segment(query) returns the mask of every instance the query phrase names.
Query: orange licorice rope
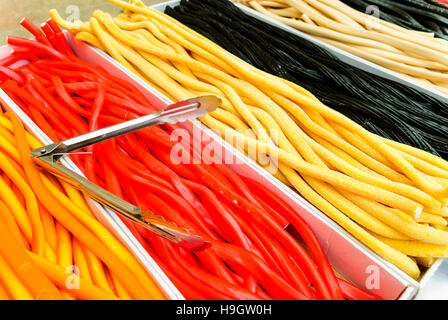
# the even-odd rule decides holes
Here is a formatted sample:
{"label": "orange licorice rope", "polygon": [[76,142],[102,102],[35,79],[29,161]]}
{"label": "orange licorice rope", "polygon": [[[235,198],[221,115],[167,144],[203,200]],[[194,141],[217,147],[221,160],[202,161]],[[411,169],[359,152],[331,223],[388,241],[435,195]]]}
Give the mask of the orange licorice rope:
{"label": "orange licorice rope", "polygon": [[53,196],[46,187],[42,180],[39,172],[29,156],[30,150],[26,137],[25,131],[19,119],[14,114],[8,113],[7,114],[11,121],[13,126],[16,143],[25,172],[31,186],[44,207],[46,207],[56,220],[57,220],[75,236],[85,246],[101,259],[118,278],[134,299],[154,299],[155,297],[145,289],[134,275],[123,262],[116,257],[95,235],[71,215]]}
{"label": "orange licorice rope", "polygon": [[15,271],[18,278],[19,278],[29,291],[34,299],[43,299],[47,300],[52,299],[63,299],[62,295],[50,280],[37,268],[35,268],[29,257],[28,257],[20,244],[11,233],[2,219],[0,219],[0,253],[8,265]]}

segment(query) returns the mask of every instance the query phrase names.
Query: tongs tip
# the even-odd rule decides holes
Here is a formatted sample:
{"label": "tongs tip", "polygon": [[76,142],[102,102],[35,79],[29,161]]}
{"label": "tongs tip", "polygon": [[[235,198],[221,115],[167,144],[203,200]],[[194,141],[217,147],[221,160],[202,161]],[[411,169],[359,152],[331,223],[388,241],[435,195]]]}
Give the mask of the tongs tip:
{"label": "tongs tip", "polygon": [[214,95],[208,95],[206,96],[202,96],[195,98],[199,104],[199,108],[205,112],[206,113],[215,111],[222,103],[222,99]]}
{"label": "tongs tip", "polygon": [[190,236],[188,240],[183,239],[177,244],[184,248],[190,251],[196,252],[201,251],[210,247],[211,243],[203,239],[202,237],[192,235],[194,236]]}

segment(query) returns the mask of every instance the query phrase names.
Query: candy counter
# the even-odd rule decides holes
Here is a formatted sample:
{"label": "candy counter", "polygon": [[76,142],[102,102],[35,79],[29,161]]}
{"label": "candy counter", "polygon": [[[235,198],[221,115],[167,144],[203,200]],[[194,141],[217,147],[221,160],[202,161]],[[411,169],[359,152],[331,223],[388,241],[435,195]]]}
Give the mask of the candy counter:
{"label": "candy counter", "polygon": [[[0,96],[3,108],[0,151],[4,158],[2,196],[4,240],[13,241],[16,255],[4,241],[0,253],[0,294],[6,299],[113,299],[263,300],[379,300],[446,299],[448,239],[448,138],[445,130],[448,105],[442,82],[424,83],[351,54],[332,43],[283,25],[272,13],[284,16],[307,9],[301,16],[311,24],[332,18],[348,24],[348,18],[334,11],[340,0],[321,5],[319,1],[245,1],[236,5],[229,1],[172,1],[149,7],[141,1],[109,0],[123,10],[117,17],[96,9],[89,20],[67,21],[61,12],[50,10],[49,20],[38,28],[25,18],[19,23],[31,33],[30,39],[9,36],[0,53]],[[443,24],[432,37],[418,30],[420,36],[440,44],[440,51],[427,57],[433,69],[444,75]],[[37,151],[55,153],[56,174],[35,157]],[[20,272],[20,264],[31,263],[36,276]],[[57,152],[48,149],[69,147],[72,142],[79,147]],[[81,140],[96,136],[92,143],[82,145]],[[158,117],[137,128],[132,125]],[[404,62],[420,59],[415,54]],[[440,16],[446,10],[440,3]],[[433,2],[426,9],[436,10]]]}

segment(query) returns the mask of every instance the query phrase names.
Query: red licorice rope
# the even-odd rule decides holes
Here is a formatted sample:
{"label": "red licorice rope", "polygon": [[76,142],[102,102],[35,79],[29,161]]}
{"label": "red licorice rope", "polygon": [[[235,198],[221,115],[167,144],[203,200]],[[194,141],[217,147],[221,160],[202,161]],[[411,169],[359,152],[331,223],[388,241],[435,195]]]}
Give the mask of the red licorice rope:
{"label": "red licorice rope", "polygon": [[[89,147],[89,155],[70,155],[89,179],[120,197],[177,224],[190,232],[201,236],[213,245],[199,252],[190,252],[132,223],[124,221],[137,238],[187,299],[379,299],[336,277],[316,237],[308,225],[280,198],[258,183],[240,176],[212,156],[207,156],[206,163],[172,163],[172,151],[179,146],[185,160],[202,155],[189,133],[190,141],[174,141],[171,133],[181,127],[167,124],[148,128]],[[54,140],[61,140],[124,121],[156,111],[146,97],[126,81],[110,75],[101,68],[90,65],[75,56],[58,26],[51,19],[41,26],[42,31],[23,18],[21,24],[35,36],[35,41],[8,36],[8,43],[17,47],[10,57],[0,60],[0,87]],[[285,229],[289,226],[297,230],[306,246],[307,250]],[[31,60],[28,64],[14,69],[9,67],[21,58]]]}

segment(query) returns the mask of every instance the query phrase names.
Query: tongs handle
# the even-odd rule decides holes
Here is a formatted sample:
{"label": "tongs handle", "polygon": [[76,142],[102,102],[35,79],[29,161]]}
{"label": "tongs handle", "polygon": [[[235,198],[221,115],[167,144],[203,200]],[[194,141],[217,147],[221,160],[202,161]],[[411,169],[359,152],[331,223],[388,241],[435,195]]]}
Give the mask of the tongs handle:
{"label": "tongs handle", "polygon": [[52,154],[55,162],[64,155],[73,151],[116,137],[142,129],[151,126],[165,123],[167,122],[174,123],[202,116],[217,109],[220,105],[221,101],[218,97],[209,95],[190,99],[173,104],[161,111],[150,114],[121,123],[94,131],[40,148],[36,153],[31,154],[36,157]]}
{"label": "tongs handle", "polygon": [[215,110],[221,105],[221,100],[214,96],[204,96],[183,101],[169,106],[164,110],[112,126],[93,131],[86,134],[48,145],[31,151],[31,155],[36,163],[53,174],[63,179],[78,189],[86,193],[95,200],[125,217],[161,236],[178,243],[191,250],[198,250],[208,245],[201,237],[189,234],[186,230],[178,227],[173,223],[165,221],[164,219],[149,212],[149,216],[144,215],[141,209],[118,197],[97,185],[68,168],[57,162],[62,156],[72,151],[125,134],[150,126],[169,122],[174,123],[202,116]]}

